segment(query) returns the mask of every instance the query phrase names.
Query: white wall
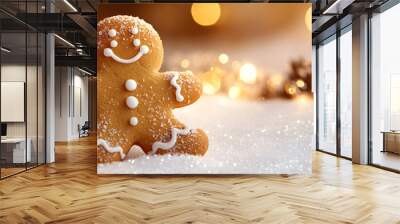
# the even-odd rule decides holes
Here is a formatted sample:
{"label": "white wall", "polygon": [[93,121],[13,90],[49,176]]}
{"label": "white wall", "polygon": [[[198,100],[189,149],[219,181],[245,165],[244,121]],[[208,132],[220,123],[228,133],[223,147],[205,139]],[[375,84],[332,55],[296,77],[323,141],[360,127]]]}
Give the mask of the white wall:
{"label": "white wall", "polygon": [[[12,138],[25,138],[25,134],[29,140],[32,153],[32,161],[35,162],[38,157],[40,163],[44,163],[44,152],[45,148],[44,135],[45,133],[44,128],[45,124],[44,117],[44,83],[43,81],[44,75],[41,67],[31,66],[29,65],[25,68],[25,64],[3,64],[1,67],[1,81],[24,82],[26,85],[26,108],[22,107],[23,113],[26,109],[27,120],[22,122],[7,122],[7,137]],[[1,108],[1,110],[6,110],[10,108]],[[6,95],[1,97],[7,97]],[[40,155],[37,157],[37,153]]]}
{"label": "white wall", "polygon": [[69,85],[70,81],[69,68],[65,67],[56,67],[55,70],[55,141],[67,141],[69,137],[68,132],[69,134],[69,122],[68,124],[69,116],[69,92]]}
{"label": "white wall", "polygon": [[69,67],[56,67],[56,75],[55,108],[55,141],[67,141],[79,138],[78,125],[83,125],[88,119],[88,78],[77,69]]}
{"label": "white wall", "polygon": [[[1,81],[11,81],[26,82],[25,77],[26,73],[25,69],[25,65],[15,65],[9,64],[11,65],[1,65]],[[27,118],[28,122],[34,122],[35,124],[28,123],[28,129],[31,127],[35,130],[35,138],[36,136],[36,127],[37,113],[31,113],[31,111],[36,111],[37,102],[36,88],[27,88],[27,103],[30,108],[27,114]],[[25,137],[25,122],[7,122],[7,133],[8,137]],[[36,74],[36,67],[32,66],[28,66],[27,69],[28,74]],[[36,80],[31,79],[28,75],[29,87],[36,86]],[[6,110],[8,108],[1,108],[2,110]],[[30,132],[32,131],[28,130],[28,138]]]}

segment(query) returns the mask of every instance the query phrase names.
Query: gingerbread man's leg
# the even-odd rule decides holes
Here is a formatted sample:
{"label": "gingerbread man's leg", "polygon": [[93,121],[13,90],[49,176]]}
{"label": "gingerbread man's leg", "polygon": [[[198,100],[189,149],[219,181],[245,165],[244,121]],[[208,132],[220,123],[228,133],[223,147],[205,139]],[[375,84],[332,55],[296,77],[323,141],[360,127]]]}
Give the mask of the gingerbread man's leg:
{"label": "gingerbread man's leg", "polygon": [[191,133],[187,135],[183,135],[178,137],[177,142],[174,148],[173,152],[181,153],[185,153],[193,155],[203,155],[207,152],[208,146],[208,138],[204,131],[200,129],[196,129],[191,131]]}
{"label": "gingerbread man's leg", "polygon": [[122,154],[120,152],[116,152],[112,151],[112,152],[109,151],[104,147],[100,145],[98,145],[97,148],[97,162],[100,163],[110,163],[114,161],[121,161],[124,156],[124,154],[120,155]]}
{"label": "gingerbread man's leg", "polygon": [[171,136],[169,140],[164,142],[160,141],[156,142],[152,145],[152,149],[151,154],[164,154],[168,153],[175,154],[184,154],[199,155],[203,155],[207,152],[208,146],[208,138],[204,131],[200,129],[192,129],[182,128],[184,129],[176,128],[172,128],[171,132]]}
{"label": "gingerbread man's leg", "polygon": [[[191,130],[183,127],[185,126],[175,119],[174,125],[168,129],[169,137],[167,141],[164,137],[164,141],[157,141],[152,144],[150,154],[164,154],[169,153],[199,155],[203,155],[207,152],[208,146],[208,138],[204,131],[200,129]],[[189,71],[184,72],[168,72],[162,73],[164,78],[167,82],[167,91],[170,95],[169,99],[171,99],[169,102],[172,108],[177,108],[192,104],[201,96],[202,90],[201,81]]]}

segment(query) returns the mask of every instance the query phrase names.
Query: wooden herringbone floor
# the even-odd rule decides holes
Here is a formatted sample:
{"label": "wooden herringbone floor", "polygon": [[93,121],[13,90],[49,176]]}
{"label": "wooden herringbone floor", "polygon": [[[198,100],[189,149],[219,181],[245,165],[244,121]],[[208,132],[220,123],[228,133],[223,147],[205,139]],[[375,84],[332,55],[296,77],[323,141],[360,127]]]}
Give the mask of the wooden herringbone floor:
{"label": "wooden herringbone floor", "polygon": [[400,175],[371,167],[354,165],[348,161],[320,153],[314,155],[313,175],[308,177],[300,176],[254,176],[250,175],[228,176],[97,176],[96,171],[96,151],[94,138],[89,138],[80,141],[57,145],[57,163],[43,166],[4,180],[0,181],[0,223],[173,223],[382,223],[400,223]]}

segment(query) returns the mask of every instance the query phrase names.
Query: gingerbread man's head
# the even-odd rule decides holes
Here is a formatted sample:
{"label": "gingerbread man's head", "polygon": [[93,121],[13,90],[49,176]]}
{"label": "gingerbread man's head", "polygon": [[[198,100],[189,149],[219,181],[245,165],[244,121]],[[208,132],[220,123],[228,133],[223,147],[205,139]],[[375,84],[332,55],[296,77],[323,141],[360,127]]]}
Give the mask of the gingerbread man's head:
{"label": "gingerbread man's head", "polygon": [[158,34],[151,25],[147,23],[143,20],[137,17],[119,15],[120,16],[109,17],[99,22],[97,27],[98,33],[98,41],[97,45],[98,49],[98,57],[102,57],[103,61],[109,60],[110,63],[115,63],[115,66],[141,66],[152,71],[158,71],[161,66],[163,58],[163,49],[162,42]]}

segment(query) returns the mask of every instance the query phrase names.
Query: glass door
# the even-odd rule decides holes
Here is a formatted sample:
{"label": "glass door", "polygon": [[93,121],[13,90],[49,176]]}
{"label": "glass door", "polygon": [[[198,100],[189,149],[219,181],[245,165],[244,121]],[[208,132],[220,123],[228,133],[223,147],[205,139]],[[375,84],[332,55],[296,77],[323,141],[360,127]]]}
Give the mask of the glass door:
{"label": "glass door", "polygon": [[1,174],[3,178],[26,170],[26,164],[31,161],[31,151],[25,149],[30,146],[27,143],[26,93],[27,89],[27,70],[26,61],[27,57],[26,46],[26,32],[2,32],[1,35],[1,92],[1,124],[2,128],[1,145]]}
{"label": "glass door", "polygon": [[[46,55],[45,50],[45,35],[27,24],[16,19],[11,15],[0,12],[0,17],[5,20],[12,21],[8,23],[0,23],[0,91],[1,95],[0,100],[1,141],[0,148],[0,179],[4,178],[37,166],[45,162],[45,62]],[[22,16],[28,13],[36,13],[43,12],[42,6],[45,1],[22,1],[18,2],[12,1],[0,2],[0,7],[6,7]]]}
{"label": "glass door", "polygon": [[317,123],[318,127],[318,149],[330,153],[336,154],[337,147],[336,144],[336,96],[336,80],[337,74],[336,67],[336,51],[337,53],[336,44],[336,36],[333,36],[318,46],[318,90],[317,88],[318,119]]}

